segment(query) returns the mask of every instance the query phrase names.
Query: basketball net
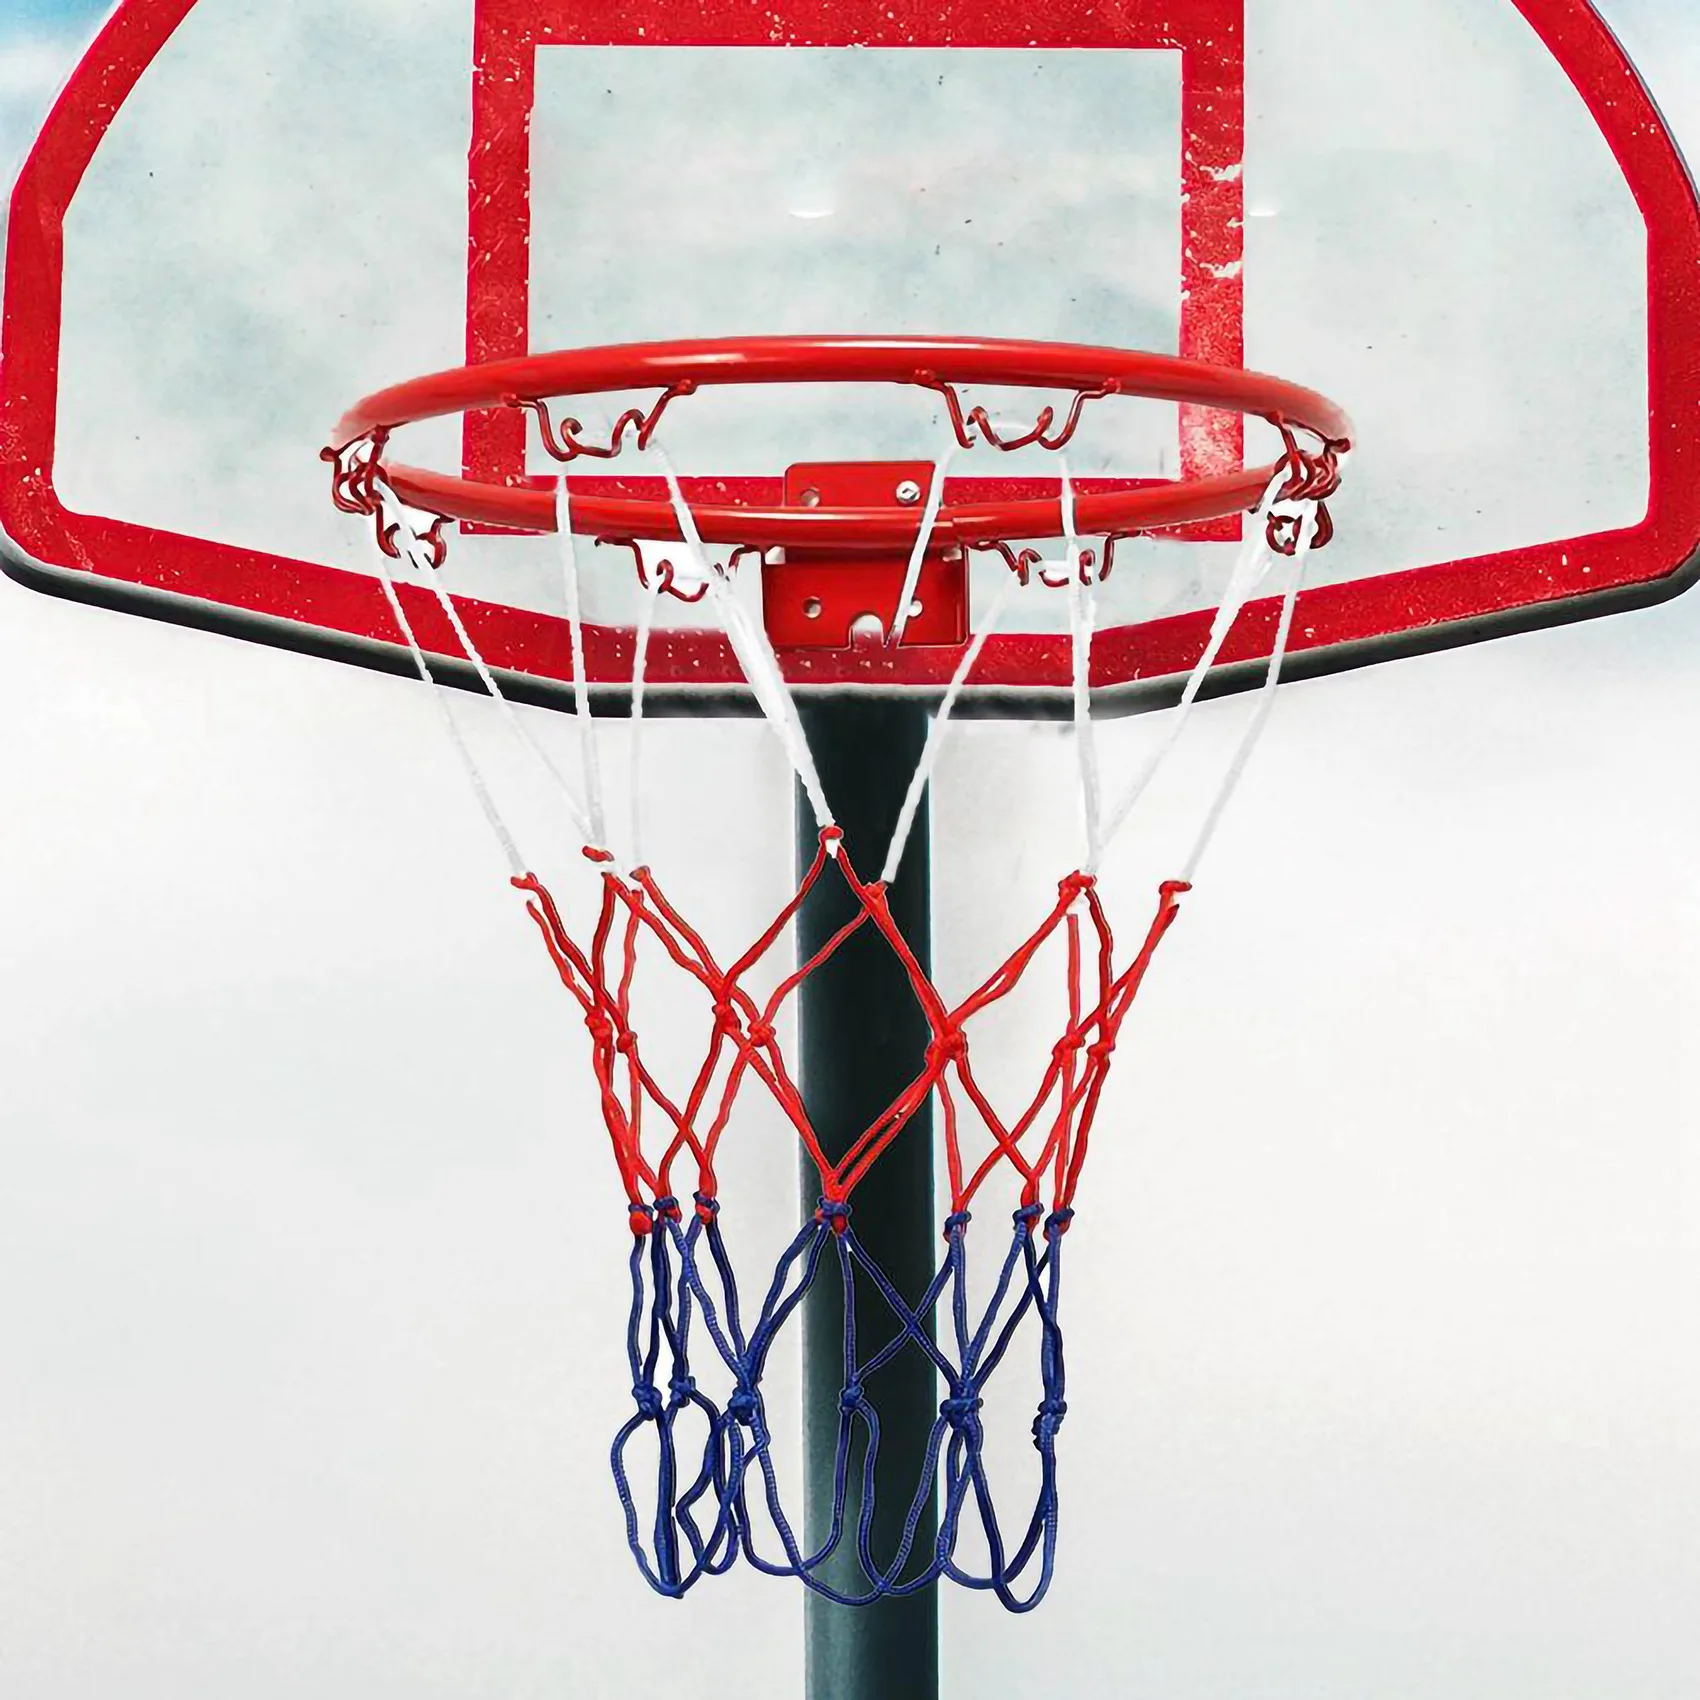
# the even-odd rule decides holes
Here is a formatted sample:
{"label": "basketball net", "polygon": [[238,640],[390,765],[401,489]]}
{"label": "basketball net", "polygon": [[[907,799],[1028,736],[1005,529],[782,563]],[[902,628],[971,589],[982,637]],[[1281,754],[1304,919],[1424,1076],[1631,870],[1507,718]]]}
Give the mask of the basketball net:
{"label": "basketball net", "polygon": [[[823,792],[797,707],[765,631],[732,590],[733,561],[712,561],[664,451],[653,445],[684,542],[681,559],[644,568],[630,695],[633,808],[623,843],[612,836],[584,659],[582,596],[567,477],[558,480],[558,525],[581,761],[573,782],[506,699],[441,580],[440,517],[406,507],[376,472],[381,586],[422,681],[438,683],[396,588],[397,567],[430,590],[498,713],[562,793],[599,887],[595,901],[569,912],[533,870],[454,714],[446,688],[437,691],[448,732],[554,971],[585,1026],[588,1059],[630,1227],[628,1349],[632,1407],[612,1440],[612,1469],[633,1556],[652,1587],[674,1598],[742,1560],[849,1605],[909,1593],[945,1577],[1026,1611],[1044,1597],[1053,1573],[1058,1527],[1057,1440],[1066,1412],[1061,1301],[1065,1238],[1115,1050],[1132,1007],[1268,720],[1319,520],[1318,502],[1282,496],[1304,482],[1292,452],[1256,509],[1206,643],[1159,742],[1129,784],[1106,790],[1091,712],[1090,669],[1103,556],[1075,536],[1073,483],[1062,468],[1063,558],[1020,557],[969,642],[938,707],[880,871],[856,868]],[[963,687],[1016,595],[1064,594],[1071,636],[1073,725],[1085,850],[1031,930],[965,998],[946,999],[893,919],[887,897]],[[739,955],[717,952],[643,857],[640,804],[646,659],[660,596],[704,602],[719,623],[813,811],[819,846],[795,892]],[[912,1081],[836,1159],[822,1148],[781,1031],[801,987],[858,934],[876,934],[900,964],[929,1030],[924,1059]],[[1129,947],[1117,941],[1098,883],[1102,858],[1176,745],[1226,640],[1251,598],[1269,588],[1282,598],[1271,659],[1245,728],[1182,861]],[[765,1371],[805,1295],[825,1268],[834,1268],[844,1296],[843,1359],[831,1524],[811,1547],[798,1534],[785,1506],[764,1397]],[[818,1194],[753,1303],[741,1292],[716,1167],[753,1097],[775,1105],[818,1173]],[[857,1187],[930,1101],[937,1107],[949,1198],[936,1273],[919,1297],[900,1294],[856,1234]],[[1066,1022],[1018,1113],[1000,1114],[974,1070],[973,1037],[979,1018],[1011,997],[1040,960],[1062,963]],[[868,1383],[904,1352],[929,1360],[943,1394],[896,1543],[872,1550],[880,1417]],[[1036,1368],[1039,1488],[1006,1529],[990,1481],[983,1410],[1023,1356]],[[699,1060],[683,1093],[666,1090],[646,1059],[631,1007],[640,963],[647,979],[673,975],[709,1010]],[[807,961],[794,961],[793,925],[806,898],[831,883],[848,898],[850,919]],[[887,629],[897,640],[940,508],[948,456],[935,467],[903,594]],[[974,1228],[974,1203],[993,1174],[1016,1181],[1020,1198],[1009,1226]],[[879,1295],[890,1324],[873,1340],[858,1335],[857,1293]],[[968,1293],[969,1251],[991,1235],[989,1296]],[[937,1492],[937,1539],[917,1536]],[[841,1586],[847,1554],[862,1585]]]}

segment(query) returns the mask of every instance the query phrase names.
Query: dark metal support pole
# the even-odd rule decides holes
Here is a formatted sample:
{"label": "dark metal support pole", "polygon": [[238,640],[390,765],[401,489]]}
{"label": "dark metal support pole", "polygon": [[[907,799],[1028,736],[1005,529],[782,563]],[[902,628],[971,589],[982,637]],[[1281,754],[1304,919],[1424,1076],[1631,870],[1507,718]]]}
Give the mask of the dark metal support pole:
{"label": "dark metal support pole", "polygon": [[[874,929],[865,928],[800,988],[801,1083],[809,1112],[829,1157],[843,1152],[922,1068],[930,1032],[901,967]],[[858,874],[876,878],[929,725],[925,707],[888,699],[847,697],[799,705],[820,775]],[[907,1597],[854,1609],[806,1595],[807,1694],[810,1700],[937,1700],[938,1646],[936,1588]],[[852,1195],[854,1231],[903,1297],[915,1303],[936,1269],[942,1248],[934,1191],[930,1104],[880,1158]],[[873,1543],[876,1556],[893,1553],[917,1482],[940,1396],[932,1366],[910,1349],[869,1380],[867,1392],[880,1413],[881,1437]],[[810,1551],[830,1528],[842,1368],[842,1288],[825,1263],[804,1307],[805,1522]],[[923,966],[930,969],[930,838],[927,806],[923,803],[890,896],[891,912]],[[799,917],[799,950],[805,959],[854,913],[853,902],[829,879],[812,894]],[[822,1578],[850,1593],[864,1587],[855,1551],[860,1451],[853,1458],[845,1551]],[[890,1313],[876,1295],[858,1294],[858,1331],[863,1354],[894,1332]],[[802,868],[812,861],[818,841],[813,817],[799,789],[797,847]],[[925,1562],[936,1535],[936,1502],[920,1526],[916,1550]],[[802,1180],[806,1206],[814,1207],[819,1178],[805,1157]]]}

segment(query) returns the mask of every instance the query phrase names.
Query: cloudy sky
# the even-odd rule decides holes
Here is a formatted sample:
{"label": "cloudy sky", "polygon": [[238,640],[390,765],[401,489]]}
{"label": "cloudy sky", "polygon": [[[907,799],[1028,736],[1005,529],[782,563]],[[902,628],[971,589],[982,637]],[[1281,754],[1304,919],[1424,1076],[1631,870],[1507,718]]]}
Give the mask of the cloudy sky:
{"label": "cloudy sky", "polygon": [[[676,1695],[794,1695],[802,1616],[786,1585],[732,1577],[673,1608],[631,1575],[606,1478],[606,1441],[627,1402],[619,1351],[622,1222],[573,1041],[423,693],[396,681],[34,596],[0,579],[0,768],[9,822],[0,857],[0,1692],[29,1700],[628,1695],[656,1660]],[[1700,1688],[1700,1065],[1692,1060],[1700,1003],[1700,595],[1647,613],[1291,688],[1146,1004],[1074,1239],[1063,1572],[1041,1615],[1017,1621],[954,1593],[943,1602],[947,1692],[959,1700],[1026,1687],[1183,1700],[1684,1700]],[[1052,731],[980,727],[955,746],[937,787],[941,974],[970,972],[979,918],[1031,899],[1071,852],[1066,748]],[[653,732],[650,837],[727,937],[747,929],[783,884],[790,829],[787,775],[758,727],[675,723]],[[12,0],[0,20],[0,158],[17,158],[101,9]],[[1700,29],[1686,0],[1612,0],[1607,12],[1692,155],[1700,155]],[[726,1183],[753,1221],[786,1222],[793,1169],[779,1150],[745,1158]],[[1206,773],[1237,726],[1232,703],[1204,714],[1194,757]],[[1010,797],[1028,800],[1020,843],[1009,839]]]}

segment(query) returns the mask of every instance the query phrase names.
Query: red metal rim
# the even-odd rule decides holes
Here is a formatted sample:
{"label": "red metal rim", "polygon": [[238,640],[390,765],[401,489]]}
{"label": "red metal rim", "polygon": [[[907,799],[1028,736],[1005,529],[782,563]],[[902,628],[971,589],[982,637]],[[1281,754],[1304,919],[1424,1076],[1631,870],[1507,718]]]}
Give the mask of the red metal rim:
{"label": "red metal rim", "polygon": [[[440,372],[387,388],[358,401],[334,428],[334,449],[423,420],[476,409],[647,388],[686,394],[706,386],[774,383],[885,382],[929,388],[974,383],[1199,404],[1261,417],[1289,430],[1302,430],[1340,451],[1350,447],[1354,426],[1341,408],[1318,392],[1267,375],[1165,355],[1073,344],[994,339],[818,336],[737,338],[632,344],[561,351]],[[816,546],[900,548],[912,545],[922,517],[914,509],[774,508],[702,505],[691,509],[704,541],[757,547]],[[1254,506],[1284,463],[1280,461],[1214,478],[1076,497],[1076,524],[1083,533],[1126,533],[1226,517]],[[556,503],[548,490],[504,487],[385,462],[383,472],[403,502],[454,519],[540,533],[556,530]],[[939,541],[969,544],[1062,534],[1060,498],[948,505],[935,527]],[[668,501],[586,496],[572,501],[573,531],[608,538],[678,538],[678,520]]]}

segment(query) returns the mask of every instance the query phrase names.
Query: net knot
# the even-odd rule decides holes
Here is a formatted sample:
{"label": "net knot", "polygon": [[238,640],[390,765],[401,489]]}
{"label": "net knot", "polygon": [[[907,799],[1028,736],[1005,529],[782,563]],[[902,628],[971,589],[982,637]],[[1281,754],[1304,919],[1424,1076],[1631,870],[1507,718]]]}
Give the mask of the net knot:
{"label": "net knot", "polygon": [[1066,1400],[1058,1396],[1050,1396],[1040,1402],[1032,1427],[1035,1444],[1041,1446],[1054,1437],[1062,1425],[1068,1409]]}
{"label": "net knot", "polygon": [[1087,1056],[1093,1064],[1101,1067],[1108,1062],[1116,1047],[1115,1039],[1108,1037],[1104,1037],[1095,1042],[1087,1048]]}
{"label": "net knot", "polygon": [[651,1421],[660,1419],[664,1413],[665,1403],[660,1392],[652,1383],[640,1382],[633,1385],[632,1392],[639,1414],[644,1420]]}
{"label": "net knot", "polygon": [[1028,1202],[1013,1213],[1012,1222],[1019,1228],[1025,1228],[1030,1232],[1043,1214],[1043,1206],[1036,1202]]}
{"label": "net knot", "polygon": [[972,1219],[972,1213],[968,1210],[964,1209],[952,1213],[945,1218],[943,1225],[945,1237],[959,1236],[964,1232]]}
{"label": "net knot", "polygon": [[614,1025],[607,1017],[599,1012],[590,1012],[585,1018],[587,1028],[597,1046],[606,1046],[614,1039]]}
{"label": "net knot", "polygon": [[759,1415],[761,1407],[760,1395],[752,1388],[746,1385],[741,1387],[728,1398],[726,1409],[729,1416],[735,1421],[745,1426],[753,1426]]}
{"label": "net knot", "polygon": [[841,1413],[845,1415],[852,1415],[861,1408],[865,1401],[865,1388],[858,1382],[852,1382],[843,1388],[840,1395],[839,1406]]}
{"label": "net knot", "polygon": [[1056,1238],[1066,1233],[1075,1216],[1075,1211],[1070,1207],[1065,1206],[1054,1211],[1045,1220],[1045,1230],[1048,1237]]}
{"label": "net knot", "polygon": [[758,1018],[750,1022],[747,1029],[748,1044],[753,1047],[769,1047],[774,1044],[776,1036],[774,1027],[771,1023]]}
{"label": "net knot", "polygon": [[740,1024],[737,1010],[731,1001],[724,997],[718,997],[712,1005],[712,1012],[717,1030],[729,1033],[737,1032]]}
{"label": "net knot", "polygon": [[649,1206],[633,1201],[628,1207],[629,1213],[629,1225],[634,1236],[642,1237],[651,1233],[654,1223],[654,1212]]}
{"label": "net knot", "polygon": [[677,1198],[671,1195],[664,1195],[655,1199],[655,1210],[657,1215],[670,1222],[676,1223],[681,1220],[682,1212]]}
{"label": "net knot", "polygon": [[977,1393],[970,1390],[943,1400],[939,1406],[940,1415],[958,1432],[965,1429],[983,1407],[983,1400]]}
{"label": "net knot", "polygon": [[582,853],[585,859],[596,865],[604,865],[611,864],[614,860],[612,853],[608,850],[593,846],[587,845],[582,848]]}
{"label": "net knot", "polygon": [[617,1050],[624,1054],[629,1055],[635,1051],[637,1046],[637,1035],[630,1027],[622,1028],[614,1042]]}
{"label": "net knot", "polygon": [[690,1401],[696,1395],[697,1387],[695,1378],[687,1374],[678,1374],[669,1381],[669,1391],[675,1404],[682,1405]]}
{"label": "net knot", "polygon": [[934,1062],[940,1064],[961,1059],[967,1053],[967,1036],[961,1027],[948,1026],[936,1036],[930,1048]]}
{"label": "net knot", "polygon": [[697,1191],[693,1196],[696,1213],[701,1221],[707,1224],[712,1223],[721,1208],[717,1198],[703,1191]]}
{"label": "net knot", "polygon": [[1081,1049],[1084,1043],[1083,1034],[1072,1030],[1063,1035],[1054,1045],[1052,1051],[1053,1058],[1060,1064],[1064,1064]]}
{"label": "net knot", "polygon": [[1082,895],[1096,887],[1097,881],[1095,876],[1084,872],[1074,872],[1059,882],[1059,895],[1066,901],[1071,903]]}
{"label": "net knot", "polygon": [[853,1211],[849,1202],[830,1200],[822,1196],[818,1203],[815,1215],[815,1220],[830,1226],[834,1233],[841,1235],[847,1231]]}

